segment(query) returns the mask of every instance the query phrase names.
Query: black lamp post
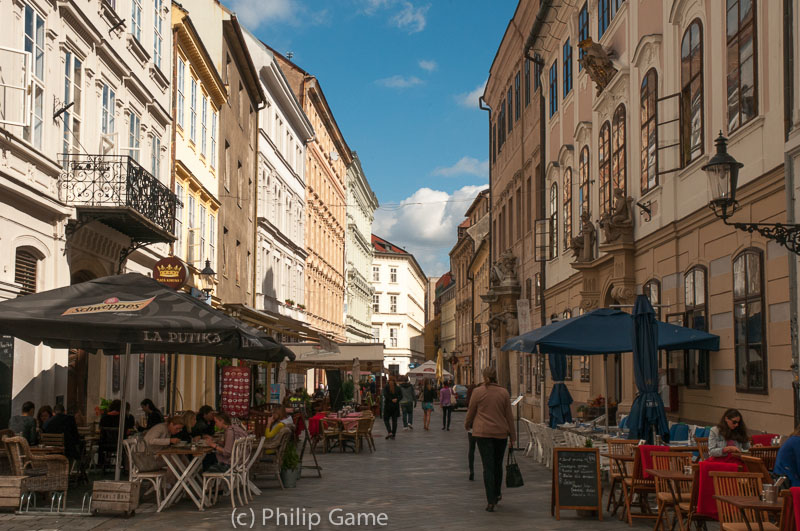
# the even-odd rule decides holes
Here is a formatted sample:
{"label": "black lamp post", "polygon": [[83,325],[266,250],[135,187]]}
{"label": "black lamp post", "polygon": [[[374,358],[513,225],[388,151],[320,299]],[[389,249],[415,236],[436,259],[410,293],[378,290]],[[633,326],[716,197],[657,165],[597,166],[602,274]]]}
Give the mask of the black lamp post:
{"label": "black lamp post", "polygon": [[800,225],[795,224],[769,223],[745,223],[737,222],[729,223],[727,219],[740,209],[736,197],[739,170],[744,166],[727,152],[727,139],[720,133],[715,142],[716,146],[716,153],[702,169],[707,173],[709,190],[711,199],[708,205],[725,224],[750,233],[757,232],[764,237],[775,241],[796,254],[800,254]]}
{"label": "black lamp post", "polygon": [[199,272],[199,279],[202,286],[201,290],[205,293],[207,300],[213,291],[214,287],[214,282],[216,273],[212,268],[209,259],[206,259],[205,267]]}

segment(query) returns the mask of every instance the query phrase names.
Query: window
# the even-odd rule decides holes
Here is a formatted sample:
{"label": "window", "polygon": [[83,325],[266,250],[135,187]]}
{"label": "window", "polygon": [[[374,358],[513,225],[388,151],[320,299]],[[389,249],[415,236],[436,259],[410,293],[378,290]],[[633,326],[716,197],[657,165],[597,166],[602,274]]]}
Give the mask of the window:
{"label": "window", "polygon": [[661,319],[660,305],[660,282],[654,279],[647,282],[643,286],[643,293],[649,300],[655,311],[656,319]]}
{"label": "window", "polygon": [[704,116],[703,41],[702,28],[699,20],[694,20],[685,31],[682,41],[681,50],[681,94],[680,98],[681,156],[681,162],[684,167],[696,158],[704,153]]}
{"label": "window", "polygon": [[160,137],[154,135],[152,138],[151,163],[151,172],[154,177],[158,180],[160,173],[160,161],[161,141]]}
{"label": "window", "polygon": [[598,143],[599,177],[599,200],[601,213],[610,212],[612,208],[612,201],[613,199],[611,179],[611,124],[607,121],[601,126]]}
{"label": "window", "polygon": [[208,99],[204,93],[201,99],[201,114],[200,149],[201,155],[206,156],[206,143],[207,129]]}
{"label": "window", "polygon": [[199,252],[197,258],[198,258],[199,268],[203,268],[205,263],[206,255],[206,249],[205,245],[206,241],[206,216],[207,210],[205,206],[201,205],[199,207],[199,227],[198,231],[199,235]]}
{"label": "window", "polygon": [[81,149],[80,145],[82,116],[82,62],[72,52],[68,51],[65,54],[64,105],[72,103],[74,104],[62,114],[63,126],[63,153],[66,160],[70,154],[77,154]]}
{"label": "window", "polygon": [[136,161],[139,162],[140,158],[140,141],[141,121],[139,116],[132,111],[129,111],[129,133],[128,146],[129,156]]}
{"label": "window", "polygon": [[398,345],[398,329],[393,327],[389,329],[390,335],[390,342],[389,346],[392,347],[397,347]]}
{"label": "window", "polygon": [[391,267],[390,270],[390,282],[395,283],[397,282],[397,268],[395,267]]}
{"label": "window", "polygon": [[207,257],[210,261],[212,269],[215,269],[216,265],[216,219],[209,211],[208,220],[208,255]]}
{"label": "window", "polygon": [[187,258],[188,263],[195,266],[199,261],[197,229],[196,224],[195,197],[189,193],[187,206],[188,214],[187,227],[188,231]]}
{"label": "window", "polygon": [[756,59],[757,48],[755,16],[756,0],[727,0],[727,92],[728,114],[728,130],[733,131],[756,116],[757,112],[757,98]]}
{"label": "window", "polygon": [[226,140],[224,148],[225,149],[224,154],[225,158],[224,186],[226,191],[230,191],[230,182],[231,166],[231,162],[230,145]]}
{"label": "window", "polygon": [[541,273],[536,273],[534,276],[534,302],[535,306],[540,306],[542,301],[542,290]]}
{"label": "window", "polygon": [[[611,134],[612,136],[612,174],[613,188],[622,190],[627,196],[626,163],[626,110],[624,104],[620,104],[617,108],[613,117]],[[613,196],[613,189],[611,191]]]}
{"label": "window", "polygon": [[380,342],[380,330],[382,330],[378,327],[373,327],[372,330],[372,336],[373,342],[378,343]]}
{"label": "window", "polygon": [[197,81],[191,76],[190,83],[190,140],[195,144],[197,140],[197,91]]}
{"label": "window", "polygon": [[525,373],[526,377],[524,378],[526,386],[526,393],[530,395],[533,391],[532,386],[533,379],[532,374],[533,370],[532,368],[533,354],[524,354],[525,361]]}
{"label": "window", "polygon": [[513,128],[513,121],[512,119],[513,115],[512,104],[513,102],[512,89],[510,86],[507,92],[507,130],[510,134]]}
{"label": "window", "polygon": [[549,74],[549,116],[551,117],[557,112],[558,108],[557,83],[557,61],[554,61],[550,69]]}
{"label": "window", "polygon": [[210,166],[212,169],[216,168],[216,162],[217,142],[216,138],[217,134],[217,112],[212,109],[211,114],[211,132],[210,143],[211,147],[210,154]]}
{"label": "window", "polygon": [[374,294],[372,298],[372,302],[373,310],[374,313],[380,313],[380,295],[378,294]]}
{"label": "window", "polygon": [[44,65],[45,27],[43,17],[30,6],[25,4],[24,37],[24,50],[32,55],[32,81],[31,88],[32,96],[30,112],[29,126],[23,128],[23,138],[37,149],[41,149],[42,145],[44,102]]}
{"label": "window", "polygon": [[609,3],[615,0],[598,0],[597,8],[598,10],[598,39],[602,37],[608,27],[610,22]]}
{"label": "window", "polygon": [[177,79],[177,100],[176,105],[177,109],[177,123],[182,129],[184,126],[184,114],[185,98],[184,94],[185,86],[185,63],[182,58],[178,58]]}
{"label": "window", "polygon": [[564,379],[566,381],[573,381],[573,370],[574,372],[573,363],[573,356],[567,354],[566,359],[566,369]]}
{"label": "window", "polygon": [[184,189],[182,185],[176,182],[176,193],[178,201],[176,205],[175,218],[175,232],[176,240],[174,246],[175,251],[174,252],[176,257],[183,258],[183,207],[185,200]]}
{"label": "window", "polygon": [[589,150],[588,146],[584,146],[581,151],[579,158],[579,205],[581,210],[580,214],[589,211],[589,173],[590,169]]}
{"label": "window", "polygon": [[[706,277],[706,270],[701,267],[695,267],[688,272],[684,278],[685,310],[683,322],[683,326],[698,330],[707,331],[706,303],[707,298]],[[692,387],[708,388],[710,381],[709,351],[690,350],[685,352],[686,380],[687,386]]]}
{"label": "window", "polygon": [[142,9],[141,0],[131,0],[131,34],[139,41],[141,41],[142,21]]}
{"label": "window", "polygon": [[525,104],[526,108],[530,103],[531,95],[531,73],[530,68],[531,62],[529,59],[525,59],[524,70],[525,94]]}
{"label": "window", "polygon": [[558,256],[558,188],[556,183],[552,183],[550,190],[550,227],[551,231],[550,238],[550,259],[554,258]]}
{"label": "window", "polygon": [[644,77],[641,87],[640,102],[641,136],[641,193],[645,193],[658,185],[657,164],[657,102],[657,74],[655,69],[650,69]]}
{"label": "window", "polygon": [[[588,2],[584,4],[579,13],[578,23],[579,29],[579,44],[590,37],[589,32]],[[586,53],[583,49],[579,49],[579,59],[583,59]],[[582,66],[579,62],[579,71],[582,70]]]}
{"label": "window", "polygon": [[37,287],[38,257],[28,250],[17,248],[15,258],[15,268],[14,281],[20,288],[18,296],[34,293],[37,291]]}
{"label": "window", "polygon": [[736,386],[738,391],[747,392],[765,392],[767,388],[767,376],[766,343],[763,336],[764,322],[763,306],[762,253],[757,250],[748,250],[736,257],[733,264],[734,292],[734,334],[736,369]]}
{"label": "window", "polygon": [[572,69],[572,65],[573,53],[570,41],[568,38],[563,47],[563,96],[565,99],[572,89],[573,82]]}
{"label": "window", "polygon": [[563,196],[563,221],[564,231],[563,240],[564,250],[568,250],[572,236],[572,217],[573,213],[572,202],[572,168],[566,168],[564,175],[564,179],[562,192]]}
{"label": "window", "polygon": [[102,90],[101,133],[108,135],[115,133],[115,108],[116,98],[115,91],[106,84],[104,82]]}
{"label": "window", "polygon": [[584,383],[586,382],[590,382],[590,374],[591,376],[590,367],[590,356],[583,355],[579,357],[580,381]]}
{"label": "window", "polygon": [[163,26],[162,11],[162,0],[154,0],[154,37],[153,64],[161,70],[163,36],[162,31]]}
{"label": "window", "polygon": [[398,308],[397,307],[397,301],[398,299],[397,295],[390,295],[390,313],[397,313]]}
{"label": "window", "polygon": [[520,111],[521,107],[520,103],[520,85],[521,81],[520,72],[517,72],[515,79],[514,88],[514,98],[515,120],[519,120],[520,116]]}
{"label": "window", "polygon": [[534,66],[534,91],[540,89],[541,85],[541,77],[542,73],[541,64],[535,61]]}
{"label": "window", "polygon": [[227,277],[228,273],[228,236],[228,231],[227,227],[223,226],[223,230],[222,249],[222,266],[221,268],[223,276]]}
{"label": "window", "polygon": [[372,271],[372,280],[376,282],[380,281],[380,266],[373,266]]}

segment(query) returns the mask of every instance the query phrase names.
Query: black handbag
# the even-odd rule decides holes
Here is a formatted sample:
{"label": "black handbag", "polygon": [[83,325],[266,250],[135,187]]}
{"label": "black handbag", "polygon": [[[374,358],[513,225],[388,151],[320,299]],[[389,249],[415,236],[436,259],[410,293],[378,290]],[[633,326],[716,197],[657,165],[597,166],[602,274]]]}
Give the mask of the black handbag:
{"label": "black handbag", "polygon": [[513,455],[513,449],[509,448],[508,456],[506,466],[506,488],[515,488],[522,487],[524,484],[520,469]]}

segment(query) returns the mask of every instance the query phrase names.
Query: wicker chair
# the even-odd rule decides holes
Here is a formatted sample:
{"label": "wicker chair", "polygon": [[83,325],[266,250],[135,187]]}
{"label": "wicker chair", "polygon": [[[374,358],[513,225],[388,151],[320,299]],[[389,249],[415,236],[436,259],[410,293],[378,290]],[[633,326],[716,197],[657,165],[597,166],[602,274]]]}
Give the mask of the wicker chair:
{"label": "wicker chair", "polygon": [[[677,490],[673,491],[674,487],[671,481],[661,479],[656,476],[656,493],[658,508],[657,519],[653,529],[658,529],[664,522],[668,508],[673,510],[680,529],[684,529],[683,517],[678,507],[681,501],[689,501],[691,497],[691,483],[682,481],[677,486]],[[690,466],[692,462],[692,454],[687,452],[666,451],[668,452],[651,452],[653,468],[659,470],[667,470],[677,472],[682,472],[685,466]]]}
{"label": "wicker chair", "polygon": [[[355,445],[355,452],[360,453],[362,445],[361,444],[362,439],[366,438],[369,442],[371,439],[370,428],[374,419],[368,418],[361,418],[358,421],[354,429],[341,431],[339,437],[339,444],[344,452],[344,444],[345,440],[353,440]],[[371,452],[373,451],[368,441],[368,446]]]}
{"label": "wicker chair", "polygon": [[[632,465],[630,466],[626,463],[615,461],[610,464],[610,476],[611,482],[606,509],[608,511],[611,507],[613,501],[613,506],[612,515],[616,514],[618,508],[624,505],[624,498],[622,482],[624,477],[630,476]],[[608,453],[614,455],[620,455],[633,457],[637,443],[637,441],[622,439],[608,439]],[[534,424],[533,428],[537,427]]]}
{"label": "wicker chair", "polygon": [[[713,471],[708,474],[713,478],[715,494],[722,496],[738,496],[759,497],[762,487],[762,475],[758,473],[724,472]],[[749,528],[744,519],[741,511],[734,506],[716,499],[721,531],[743,531]],[[780,531],[777,526],[768,522],[764,517],[763,531]],[[755,522],[758,518],[754,511],[747,511],[747,519]]]}
{"label": "wicker chair", "polygon": [[323,445],[323,453],[327,453],[330,449],[329,443],[333,440],[339,442],[341,431],[341,424],[336,420],[323,419],[320,420],[320,434]]}
{"label": "wicker chair", "polygon": [[252,465],[250,472],[254,480],[259,476],[269,476],[273,475],[277,478],[282,490],[284,487],[280,474],[286,448],[292,436],[292,430],[287,427],[283,427],[275,437],[266,441],[263,447],[263,450],[275,449],[275,454],[264,455]]}
{"label": "wicker chair", "polygon": [[69,461],[65,456],[56,454],[40,455],[32,455],[26,438],[18,436],[10,437],[6,436],[2,439],[6,446],[11,464],[12,472],[15,476],[28,476],[25,480],[24,485],[25,491],[30,493],[39,492],[53,493],[51,507],[57,500],[59,509],[65,508],[69,481]]}
{"label": "wicker chair", "polygon": [[8,429],[2,429],[0,432],[0,476],[7,475],[11,475],[12,472],[9,454],[5,444],[1,440],[6,437],[11,437],[15,436],[15,431]]}

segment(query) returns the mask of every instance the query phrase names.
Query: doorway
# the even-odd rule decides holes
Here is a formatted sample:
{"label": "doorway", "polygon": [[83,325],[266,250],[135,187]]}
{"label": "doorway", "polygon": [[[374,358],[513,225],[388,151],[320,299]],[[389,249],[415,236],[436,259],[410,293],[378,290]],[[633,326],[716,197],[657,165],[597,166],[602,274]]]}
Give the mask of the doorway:
{"label": "doorway", "polygon": [[[89,361],[88,351],[81,349],[70,349],[68,355],[67,401],[66,406],[68,412],[72,414],[79,412],[86,418],[87,412],[87,392]],[[71,275],[71,283],[72,285],[97,278],[92,272],[85,270],[80,270]]]}

